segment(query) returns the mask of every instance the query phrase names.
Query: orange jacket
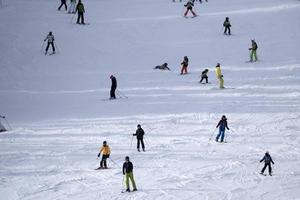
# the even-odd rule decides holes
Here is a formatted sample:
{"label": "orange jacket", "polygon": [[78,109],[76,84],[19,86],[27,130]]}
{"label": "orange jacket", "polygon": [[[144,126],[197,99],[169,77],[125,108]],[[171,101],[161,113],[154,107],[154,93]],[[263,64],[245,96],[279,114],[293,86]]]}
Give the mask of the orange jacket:
{"label": "orange jacket", "polygon": [[110,149],[108,145],[104,146],[102,146],[99,153],[101,153],[101,151],[103,155],[109,155],[110,153]]}

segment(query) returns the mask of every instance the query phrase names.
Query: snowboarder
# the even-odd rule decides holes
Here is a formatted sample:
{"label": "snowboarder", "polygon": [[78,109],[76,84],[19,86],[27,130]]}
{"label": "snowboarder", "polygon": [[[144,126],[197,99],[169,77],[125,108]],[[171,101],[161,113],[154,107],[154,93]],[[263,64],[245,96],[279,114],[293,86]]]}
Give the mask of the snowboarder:
{"label": "snowboarder", "polygon": [[77,13],[76,12],[76,0],[70,0],[70,5],[68,13],[71,14]]}
{"label": "snowboarder", "polygon": [[202,82],[205,78],[207,84],[208,82],[208,78],[207,74],[209,70],[208,69],[204,69],[206,70],[202,71],[200,83],[202,83]]}
{"label": "snowboarder", "polygon": [[115,91],[116,91],[117,86],[117,82],[116,78],[112,75],[110,76],[111,82],[111,86],[110,95],[110,99],[116,99]]}
{"label": "snowboarder", "polygon": [[264,160],[265,164],[261,171],[261,174],[264,174],[264,172],[267,166],[268,166],[269,171],[269,175],[272,176],[272,171],[271,162],[274,166],[274,163],[268,151],[267,151],[264,156],[260,161],[261,162],[263,162]]}
{"label": "snowboarder", "polygon": [[101,153],[102,153],[102,158],[100,162],[100,166],[99,169],[105,168],[106,170],[107,168],[107,158],[109,158],[111,150],[110,152],[110,150],[109,145],[108,147],[106,140],[105,142],[104,140],[103,145],[100,150],[98,154],[98,158],[97,159],[99,158]]}
{"label": "snowboarder", "polygon": [[66,12],[67,11],[67,7],[66,0],[61,0],[61,4],[58,8],[59,12],[61,8],[64,4],[65,8]]}
{"label": "snowboarder", "polygon": [[132,161],[131,163],[128,156],[126,156],[125,159],[125,161],[123,165],[123,175],[125,176],[126,188],[126,192],[130,192],[129,182],[129,178],[131,180],[133,188],[133,191],[137,191],[137,190],[133,174],[133,166]]}
{"label": "snowboarder", "polygon": [[254,39],[250,41],[252,42],[251,43],[252,45],[250,49],[249,47],[249,51],[251,51],[250,54],[250,62],[254,62],[252,61],[256,62],[258,60],[257,57],[257,52],[256,52],[258,47],[257,44]]}
{"label": "snowboarder", "polygon": [[215,140],[216,140],[217,143],[221,135],[221,141],[219,142],[223,142],[224,140],[225,133],[225,129],[226,127],[228,131],[229,130],[227,122],[227,119],[225,115],[224,114],[216,127],[217,129],[219,126],[219,134],[217,136]]}
{"label": "snowboarder", "polygon": [[189,73],[187,71],[187,69],[189,60],[187,56],[184,56],[184,58],[181,64],[182,66],[181,71],[181,75]]}
{"label": "snowboarder", "polygon": [[44,38],[44,43],[47,39],[47,45],[45,51],[45,55],[46,55],[50,45],[52,46],[52,54],[55,54],[55,52],[54,39],[55,41],[54,36],[51,31],[50,33],[49,31],[49,33],[45,39]]}
{"label": "snowboarder", "polygon": [[194,13],[193,8],[194,4],[192,0],[189,0],[184,6],[187,8],[185,14],[184,12],[184,16],[185,18],[190,10],[195,18],[197,16],[195,12]]}
{"label": "snowboarder", "polygon": [[81,0],[79,0],[77,6],[76,5],[76,10],[78,13],[77,24],[80,24],[79,20],[80,21],[81,19],[81,24],[85,24],[84,21],[84,15],[85,11],[83,3],[82,4]]}
{"label": "snowboarder", "polygon": [[168,68],[168,63],[164,63],[164,64],[156,66],[156,67],[153,68],[155,69],[166,70],[170,70],[169,66]]}
{"label": "snowboarder", "polygon": [[223,25],[225,27],[224,34],[227,34],[227,30],[228,31],[228,35],[231,35],[231,28],[230,30],[231,25],[229,19],[229,17],[226,17],[224,22]]}
{"label": "snowboarder", "polygon": [[142,129],[140,124],[138,124],[137,127],[136,133],[132,135],[137,137],[137,149],[140,153],[140,142],[142,147],[142,148],[145,153],[145,147],[143,139],[145,133],[143,129]]}

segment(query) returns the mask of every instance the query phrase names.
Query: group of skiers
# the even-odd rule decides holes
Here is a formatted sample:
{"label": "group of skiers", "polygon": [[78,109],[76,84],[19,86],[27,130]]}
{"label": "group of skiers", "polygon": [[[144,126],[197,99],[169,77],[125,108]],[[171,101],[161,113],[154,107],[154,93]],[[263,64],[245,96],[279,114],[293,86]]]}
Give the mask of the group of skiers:
{"label": "group of skiers", "polygon": [[[75,14],[77,11],[78,15],[77,20],[77,24],[85,24],[84,21],[84,17],[85,9],[83,3],[79,0],[78,1],[77,6],[76,4],[76,0],[70,0],[70,5],[68,13],[71,14]],[[61,8],[63,6],[64,6],[66,11],[67,11],[67,7],[66,0],[61,0],[61,3],[59,7],[58,8],[59,12]]]}

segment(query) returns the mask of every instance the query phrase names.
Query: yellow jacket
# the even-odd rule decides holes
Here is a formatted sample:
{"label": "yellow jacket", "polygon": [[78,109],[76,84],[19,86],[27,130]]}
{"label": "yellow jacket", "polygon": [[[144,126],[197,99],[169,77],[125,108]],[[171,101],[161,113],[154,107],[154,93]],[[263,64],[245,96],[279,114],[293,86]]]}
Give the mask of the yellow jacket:
{"label": "yellow jacket", "polygon": [[103,155],[109,155],[110,153],[110,149],[108,145],[104,146],[101,147],[103,148],[101,148],[99,153],[101,153],[101,151]]}
{"label": "yellow jacket", "polygon": [[220,67],[216,67],[215,70],[216,75],[218,79],[221,77],[222,73],[221,72],[221,68]]}

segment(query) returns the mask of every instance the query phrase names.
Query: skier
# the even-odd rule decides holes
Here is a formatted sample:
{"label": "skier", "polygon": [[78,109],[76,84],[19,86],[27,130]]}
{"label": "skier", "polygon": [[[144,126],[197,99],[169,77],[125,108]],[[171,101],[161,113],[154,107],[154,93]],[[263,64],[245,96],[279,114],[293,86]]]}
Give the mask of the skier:
{"label": "skier", "polygon": [[168,63],[164,63],[164,64],[156,66],[156,67],[153,68],[155,69],[166,70],[170,70],[169,66],[168,68]]}
{"label": "skier", "polygon": [[223,75],[221,75],[219,79],[220,89],[224,89],[225,87],[224,86],[224,82]]}
{"label": "skier", "polygon": [[200,83],[202,83],[202,82],[205,78],[207,84],[208,82],[208,78],[207,74],[209,70],[208,69],[204,69],[206,70],[202,71]]}
{"label": "skier", "polygon": [[0,114],[0,132],[4,132],[7,131],[5,127],[1,124],[1,118],[5,119],[5,116],[1,116]]}
{"label": "skier", "polygon": [[110,99],[116,99],[115,91],[116,91],[117,86],[117,82],[116,78],[112,75],[110,76],[111,82],[111,86],[110,95]]}
{"label": "skier", "polygon": [[251,51],[250,54],[250,62],[253,62],[253,59],[255,63],[258,59],[257,58],[257,53],[256,52],[258,47],[257,44],[254,39],[252,40],[251,41],[252,45],[250,49],[249,47],[249,51]]}
{"label": "skier", "polygon": [[100,150],[98,154],[98,158],[97,159],[99,158],[101,153],[102,153],[102,158],[100,162],[100,167],[97,169],[103,169],[103,168],[107,169],[107,158],[109,158],[110,154],[110,150],[109,145],[108,147],[106,140],[105,142],[104,140],[103,145]]}
{"label": "skier", "polygon": [[274,163],[268,151],[267,150],[264,156],[260,161],[261,162],[263,162],[264,160],[265,164],[264,167],[262,169],[260,174],[264,174],[264,172],[267,166],[268,166],[269,171],[269,175],[272,176],[272,171],[271,162],[274,166]]}
{"label": "skier", "polygon": [[223,25],[225,27],[224,34],[227,34],[227,30],[228,31],[228,35],[231,35],[231,28],[230,30],[231,25],[229,19],[229,17],[226,17],[224,22]]}
{"label": "skier", "polygon": [[61,8],[64,4],[65,8],[66,12],[67,11],[67,7],[66,0],[61,0],[61,4],[58,8],[59,12]]}
{"label": "skier", "polygon": [[[187,69],[189,60],[187,56],[184,56],[183,62],[181,64],[182,66],[181,71],[181,75],[189,73],[187,71]],[[183,73],[184,72],[186,73]]]}
{"label": "skier", "polygon": [[82,4],[81,0],[79,0],[77,6],[76,5],[76,10],[78,13],[77,24],[80,24],[79,20],[80,21],[81,18],[81,24],[85,24],[84,21],[84,15],[85,11],[83,3]]}
{"label": "skier", "polygon": [[224,140],[225,133],[225,129],[226,127],[228,131],[229,130],[227,122],[227,119],[225,115],[224,114],[216,127],[217,129],[219,126],[219,133],[216,138],[217,139],[215,139],[217,143],[220,136],[221,136],[221,141],[219,142],[223,142]]}
{"label": "skier", "polygon": [[142,148],[145,153],[145,147],[143,139],[143,137],[145,133],[143,129],[142,129],[140,124],[138,124],[137,127],[136,133],[132,135],[137,137],[137,149],[140,153],[140,142],[142,147]]}
{"label": "skier", "polygon": [[125,161],[123,165],[123,175],[125,175],[126,188],[126,192],[130,192],[129,182],[129,178],[131,180],[133,188],[133,191],[137,191],[137,190],[133,174],[133,166],[132,161],[131,163],[128,156],[126,156],[125,159]]}
{"label": "skier", "polygon": [[76,12],[76,0],[70,0],[70,5],[68,13],[71,14],[77,13]]}
{"label": "skier", "polygon": [[190,0],[183,6],[187,7],[187,9],[185,13],[184,12],[184,17],[186,17],[189,11],[191,11],[193,15],[193,17],[196,17],[197,16],[195,12],[194,13],[193,8],[194,4],[192,0]]}
{"label": "skier", "polygon": [[45,55],[46,55],[50,45],[52,46],[52,52],[53,50],[52,54],[55,54],[55,50],[54,41],[55,40],[53,35],[52,32],[49,32],[49,33],[45,39],[44,38],[44,43],[47,39],[47,46],[45,50]]}
{"label": "skier", "polygon": [[224,81],[220,66],[220,63],[217,63],[215,70],[216,76],[219,82],[220,88],[224,88]]}

